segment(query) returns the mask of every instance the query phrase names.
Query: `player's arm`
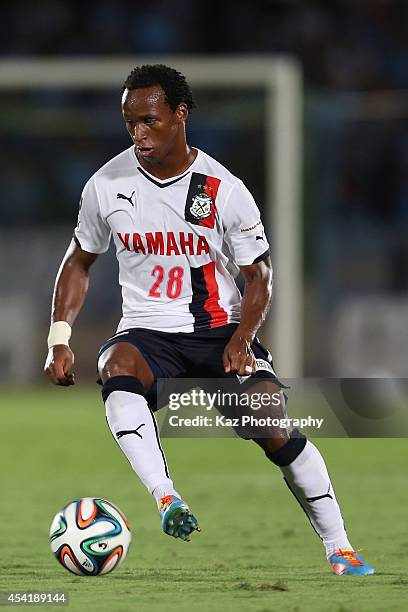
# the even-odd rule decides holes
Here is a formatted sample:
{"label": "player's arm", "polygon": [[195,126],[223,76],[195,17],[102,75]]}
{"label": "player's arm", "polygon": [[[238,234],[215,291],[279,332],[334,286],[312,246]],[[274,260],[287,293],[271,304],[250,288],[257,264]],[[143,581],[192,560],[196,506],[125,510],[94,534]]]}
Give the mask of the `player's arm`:
{"label": "player's arm", "polygon": [[242,375],[247,375],[255,371],[255,358],[251,349],[251,345],[259,328],[264,321],[270,305],[272,293],[272,264],[269,256],[259,262],[249,265],[239,266],[245,282],[244,295],[241,304],[241,321],[224,350],[223,360],[225,371]]}
{"label": "player's arm", "polygon": [[[88,288],[89,280],[89,269],[99,255],[84,251],[72,240],[64,257],[57,275],[52,303],[51,325],[49,339],[49,349],[44,369],[46,374],[54,384],[68,386],[74,384],[74,375],[72,371],[74,360],[74,356],[68,345],[70,330],[74,323],[84,302]],[[54,326],[58,322],[65,322]]]}

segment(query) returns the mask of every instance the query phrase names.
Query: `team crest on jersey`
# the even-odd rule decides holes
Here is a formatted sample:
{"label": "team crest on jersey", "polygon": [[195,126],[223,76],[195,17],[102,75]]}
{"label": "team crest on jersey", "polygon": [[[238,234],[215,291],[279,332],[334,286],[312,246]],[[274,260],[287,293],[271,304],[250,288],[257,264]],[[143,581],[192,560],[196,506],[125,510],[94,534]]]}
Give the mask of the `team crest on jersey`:
{"label": "team crest on jersey", "polygon": [[201,193],[193,197],[193,202],[190,208],[190,212],[195,218],[200,220],[209,217],[211,214],[211,208],[212,200],[211,196],[210,196],[205,193]]}
{"label": "team crest on jersey", "polygon": [[210,228],[215,228],[216,210],[216,199],[220,183],[220,179],[198,173],[193,172],[191,177],[185,205],[185,218],[189,223]]}

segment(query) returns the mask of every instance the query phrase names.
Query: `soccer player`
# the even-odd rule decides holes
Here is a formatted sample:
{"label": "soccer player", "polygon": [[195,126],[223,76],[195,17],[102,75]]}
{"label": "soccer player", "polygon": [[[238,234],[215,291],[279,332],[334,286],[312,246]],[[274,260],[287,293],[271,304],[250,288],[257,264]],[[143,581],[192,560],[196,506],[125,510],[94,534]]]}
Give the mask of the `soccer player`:
{"label": "soccer player", "polygon": [[[257,206],[245,185],[209,155],[187,144],[185,124],[194,102],[191,90],[183,74],[163,65],[145,65],[134,69],[124,83],[122,101],[123,117],[133,145],[113,158],[92,176],[83,190],[77,226],[57,276],[54,294],[45,371],[53,383],[65,386],[74,384],[74,356],[69,346],[71,330],[86,296],[90,268],[98,256],[107,250],[112,238],[116,248],[123,299],[123,315],[116,333],[100,349],[98,363],[107,420],[112,434],[138,476],[157,500],[164,533],[187,540],[198,527],[198,522],[173,484],[160,442],[153,411],[157,408],[157,379],[181,377],[195,370],[209,377],[239,378],[248,386],[262,382],[271,394],[281,393],[282,386],[274,373],[271,356],[255,336],[264,320],[271,300],[272,270],[269,249]],[[323,459],[317,448],[298,431],[275,430],[269,436],[252,438],[264,451],[266,457],[280,469],[289,488],[306,513],[313,527],[323,542],[328,560],[336,574],[372,574],[374,570],[349,543],[338,503]],[[234,279],[239,271],[243,274],[245,289],[242,298]],[[282,398],[281,415],[285,414]]]}

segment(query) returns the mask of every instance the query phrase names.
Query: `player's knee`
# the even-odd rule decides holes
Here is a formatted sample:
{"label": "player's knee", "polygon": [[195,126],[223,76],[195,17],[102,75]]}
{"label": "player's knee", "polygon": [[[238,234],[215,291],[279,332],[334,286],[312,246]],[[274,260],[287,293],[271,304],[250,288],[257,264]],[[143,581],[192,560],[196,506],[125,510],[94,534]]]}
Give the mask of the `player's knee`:
{"label": "player's knee", "polygon": [[110,379],[122,376],[129,377],[135,377],[141,382],[145,390],[149,389],[153,383],[154,377],[151,369],[138,349],[130,345],[114,345],[99,357],[98,366],[99,375],[103,384],[104,384]]}
{"label": "player's knee", "polygon": [[102,355],[99,361],[98,366],[99,374],[104,384],[108,379],[123,375],[132,375],[129,371],[129,367],[119,361],[114,357],[107,358]]}

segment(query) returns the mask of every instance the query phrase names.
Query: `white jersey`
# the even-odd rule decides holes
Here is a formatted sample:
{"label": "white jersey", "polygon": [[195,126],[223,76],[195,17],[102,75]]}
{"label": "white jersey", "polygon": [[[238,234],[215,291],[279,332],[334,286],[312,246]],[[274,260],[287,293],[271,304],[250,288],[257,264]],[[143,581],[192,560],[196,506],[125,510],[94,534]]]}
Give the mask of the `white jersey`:
{"label": "white jersey", "polygon": [[215,160],[200,150],[191,166],[180,175],[164,180],[157,179],[141,167],[132,146],[112,159],[93,175],[84,188],[75,236],[76,243],[85,251],[97,254],[107,251],[112,237],[115,244],[123,299],[123,315],[117,331],[138,327],[170,332],[190,332],[239,322],[241,295],[234,281],[241,265],[248,265],[264,259],[269,251],[258,209],[251,194],[241,181]]}

